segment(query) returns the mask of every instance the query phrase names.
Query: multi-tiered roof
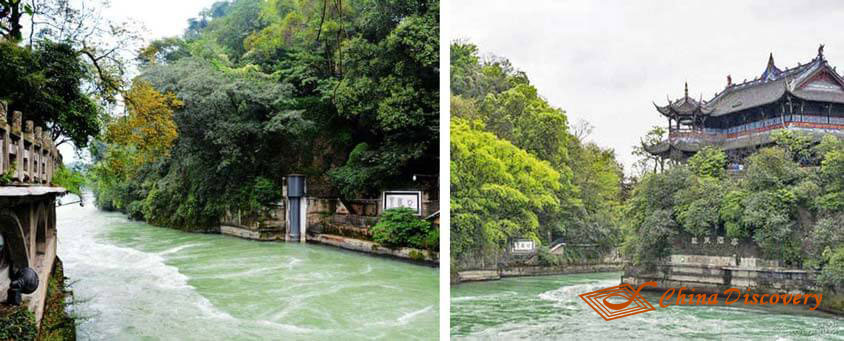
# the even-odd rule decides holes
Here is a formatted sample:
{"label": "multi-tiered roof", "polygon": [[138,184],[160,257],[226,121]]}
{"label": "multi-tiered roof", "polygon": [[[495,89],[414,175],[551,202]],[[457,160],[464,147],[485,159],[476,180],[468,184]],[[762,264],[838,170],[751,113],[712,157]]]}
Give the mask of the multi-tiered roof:
{"label": "multi-tiered roof", "polygon": [[[733,85],[731,77],[727,75],[727,87],[708,101],[689,97],[687,83],[684,96],[676,100],[669,100],[665,106],[654,104],[656,110],[669,119],[669,140],[654,146],[647,146],[648,150],[655,154],[663,154],[678,146],[685,153],[693,152],[703,143],[718,144],[729,138],[735,139],[742,137],[735,130],[755,132],[758,125],[751,124],[748,128],[747,123],[759,122],[765,127],[771,127],[769,120],[774,117],[782,117],[781,129],[790,127],[785,115],[804,115],[803,108],[794,109],[792,103],[812,103],[825,106],[826,123],[833,123],[829,117],[837,116],[833,106],[844,105],[844,79],[828,63],[823,54],[823,45],[821,45],[816,56],[808,63],[791,68],[781,69],[774,64],[773,54],[769,55],[767,66],[761,75],[755,79]],[[829,124],[823,126],[824,130],[837,129],[835,125]],[[806,115],[818,115],[817,111]],[[800,120],[801,127],[808,128]],[[730,146],[722,145],[725,150]],[[838,110],[843,115],[844,111]]]}
{"label": "multi-tiered roof", "polygon": [[806,100],[840,103],[844,103],[844,80],[828,62],[823,57],[823,44],[818,51],[818,55],[807,64],[800,64],[796,67],[780,70],[775,64],[771,53],[766,69],[759,78],[733,85],[729,75],[727,87],[708,101],[698,101],[688,96],[688,84],[686,84],[685,96],[664,106],[654,104],[659,112],[668,117],[681,117],[694,115],[719,116],[774,102],[787,94]]}

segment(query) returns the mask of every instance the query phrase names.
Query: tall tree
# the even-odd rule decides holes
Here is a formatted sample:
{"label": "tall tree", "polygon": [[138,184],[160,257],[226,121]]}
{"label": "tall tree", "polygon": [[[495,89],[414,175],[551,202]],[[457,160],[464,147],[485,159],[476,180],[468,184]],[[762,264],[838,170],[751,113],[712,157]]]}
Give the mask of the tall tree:
{"label": "tall tree", "polygon": [[18,41],[22,40],[22,31],[23,27],[21,21],[26,14],[32,14],[33,10],[30,4],[26,4],[23,0],[0,0],[0,31],[6,40],[14,41]]}
{"label": "tall tree", "polygon": [[84,64],[75,50],[67,44],[46,41],[41,43],[32,51],[18,46],[11,42],[0,42],[0,71],[6,78],[0,84],[0,98],[8,102],[10,111],[18,110],[24,113],[27,119],[33,120],[36,124],[50,129],[53,138],[59,144],[71,141],[79,148],[86,146],[90,138],[97,135],[100,131],[103,112],[95,99],[83,91],[83,81],[87,76]]}

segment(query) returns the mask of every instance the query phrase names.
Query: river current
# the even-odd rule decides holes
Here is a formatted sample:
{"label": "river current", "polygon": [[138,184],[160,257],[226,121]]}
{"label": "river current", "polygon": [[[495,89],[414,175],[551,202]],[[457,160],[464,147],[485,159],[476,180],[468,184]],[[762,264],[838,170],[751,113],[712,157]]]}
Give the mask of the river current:
{"label": "river current", "polygon": [[807,306],[746,306],[742,304],[702,306],[670,306],[664,309],[658,306],[660,294],[643,291],[643,296],[655,306],[655,310],[606,322],[577,295],[617,285],[619,285],[621,273],[598,273],[552,276],[508,278],[497,281],[459,284],[451,287],[451,333],[454,340],[509,340],[513,339],[566,340],[844,340],[844,319],[817,311],[808,311]]}
{"label": "river current", "polygon": [[251,241],[220,235],[187,233],[128,220],[125,215],[100,211],[88,202],[85,207],[70,205],[57,208],[58,255],[63,260],[68,283],[75,296],[71,311],[77,318],[78,337],[84,340],[269,340],[437,339],[438,334],[438,269],[345,251],[318,245]]}

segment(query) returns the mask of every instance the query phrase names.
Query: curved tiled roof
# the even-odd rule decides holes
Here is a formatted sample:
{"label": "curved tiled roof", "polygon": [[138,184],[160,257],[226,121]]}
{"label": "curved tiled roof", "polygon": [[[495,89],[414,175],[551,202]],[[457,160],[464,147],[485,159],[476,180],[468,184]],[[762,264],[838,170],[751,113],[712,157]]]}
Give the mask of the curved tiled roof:
{"label": "curved tiled roof", "polygon": [[844,81],[823,57],[821,48],[818,55],[811,62],[789,69],[781,70],[775,66],[771,54],[766,69],[759,78],[738,84],[729,84],[724,91],[715,95],[710,101],[696,101],[688,98],[687,89],[685,98],[675,101],[664,107],[657,106],[657,110],[666,116],[673,112],[677,114],[692,113],[696,110],[705,115],[720,116],[771,103],[780,99],[787,93],[799,98],[806,100],[837,103],[844,103],[844,90],[840,91],[829,89],[808,88],[803,86],[822,71],[831,77],[832,81],[844,86]]}
{"label": "curved tiled roof", "polygon": [[685,85],[685,95],[684,97],[674,101],[668,100],[668,104],[665,106],[660,106],[654,103],[654,105],[658,111],[664,115],[669,116],[673,114],[682,115],[692,115],[696,113],[700,113],[702,101],[696,100],[688,96],[688,82]]}
{"label": "curved tiled roof", "polygon": [[730,87],[707,103],[704,112],[712,116],[718,116],[774,102],[781,98],[786,89],[785,78],[781,78],[776,80],[771,81],[747,83]]}

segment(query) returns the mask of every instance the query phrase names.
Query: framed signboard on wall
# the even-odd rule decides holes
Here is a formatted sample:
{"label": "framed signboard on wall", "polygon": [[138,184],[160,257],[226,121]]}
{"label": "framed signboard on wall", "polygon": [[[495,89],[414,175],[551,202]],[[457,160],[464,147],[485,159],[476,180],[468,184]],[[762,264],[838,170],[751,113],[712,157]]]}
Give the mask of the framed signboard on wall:
{"label": "framed signboard on wall", "polygon": [[382,210],[385,210],[393,208],[405,207],[410,208],[416,211],[416,215],[422,215],[421,198],[421,191],[385,191],[382,195],[382,199],[383,203]]}
{"label": "framed signboard on wall", "polygon": [[535,252],[535,244],[533,240],[527,239],[517,239],[512,241],[511,242],[511,252],[515,254],[526,254]]}

